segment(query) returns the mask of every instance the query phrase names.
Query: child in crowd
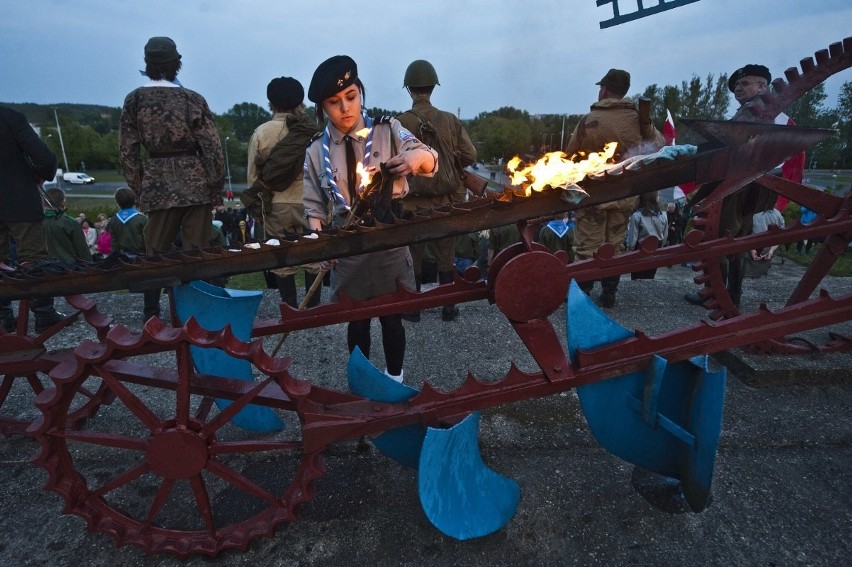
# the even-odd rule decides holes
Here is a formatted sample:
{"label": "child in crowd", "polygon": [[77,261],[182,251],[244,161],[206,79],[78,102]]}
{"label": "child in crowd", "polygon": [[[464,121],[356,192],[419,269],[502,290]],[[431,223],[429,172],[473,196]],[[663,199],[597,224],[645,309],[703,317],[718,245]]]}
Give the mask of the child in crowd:
{"label": "child in crowd", "polygon": [[51,203],[45,203],[45,209],[44,213],[45,219],[42,225],[45,241],[49,256],[64,262],[73,263],[77,261],[92,262],[92,256],[87,243],[80,224],[76,220],[65,213],[67,206],[65,194],[61,188],[50,188],[45,192]]}
{"label": "child in crowd", "polygon": [[[144,230],[147,223],[148,217],[136,209],[136,193],[128,187],[117,188],[114,198],[120,209],[108,222],[107,227],[111,237],[111,244],[113,252],[121,253],[133,257],[144,254],[146,249],[144,237]],[[143,323],[153,316],[160,316],[160,289],[152,289],[143,291],[144,300]]]}

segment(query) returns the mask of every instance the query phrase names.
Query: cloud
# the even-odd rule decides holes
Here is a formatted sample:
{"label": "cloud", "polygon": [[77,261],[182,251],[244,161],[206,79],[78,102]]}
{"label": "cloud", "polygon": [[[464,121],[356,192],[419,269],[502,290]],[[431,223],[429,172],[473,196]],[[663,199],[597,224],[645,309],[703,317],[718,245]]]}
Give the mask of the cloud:
{"label": "cloud", "polygon": [[[164,34],[174,38],[183,57],[182,83],[203,94],[216,114],[244,101],[265,105],[265,86],[272,77],[290,74],[307,85],[316,66],[328,56],[344,53],[354,57],[367,87],[367,105],[402,110],[411,103],[401,84],[407,63],[420,57],[432,61],[442,81],[432,100],[440,107],[459,110],[465,119],[508,105],[535,113],[584,113],[597,94],[595,83],[611,66],[630,70],[635,93],[650,84],[677,84],[695,75],[728,73],[745,63],[762,62],[776,74],[848,35],[852,9],[848,0],[801,2],[705,0],[601,31],[598,22],[612,17],[609,6],[596,7],[595,0],[531,0],[522,4],[475,0],[441,1],[428,4],[377,0],[371,3],[250,0],[240,2],[219,0],[116,2],[109,0],[55,0],[51,2],[14,2],[5,7],[0,29],[2,87],[0,99],[8,102],[121,104],[125,95],[141,83],[142,50],[147,37]],[[827,82],[828,103],[833,105],[841,83],[852,79],[848,71]]]}

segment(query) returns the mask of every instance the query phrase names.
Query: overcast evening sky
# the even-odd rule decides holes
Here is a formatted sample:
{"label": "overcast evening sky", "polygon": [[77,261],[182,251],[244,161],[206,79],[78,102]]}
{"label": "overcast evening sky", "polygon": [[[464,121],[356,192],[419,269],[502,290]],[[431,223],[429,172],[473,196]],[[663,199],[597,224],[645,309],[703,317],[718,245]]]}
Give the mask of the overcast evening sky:
{"label": "overcast evening sky", "polygon": [[[651,85],[679,84],[694,75],[729,73],[748,62],[768,65],[774,78],[815,52],[852,34],[852,2],[848,0],[704,0],[603,30],[598,23],[613,17],[610,5],[596,7],[596,0],[462,0],[419,2],[376,0],[370,2],[271,0],[17,0],[4,2],[0,35],[0,102],[79,103],[120,107],[126,94],[142,83],[143,47],[149,36],[165,35],[174,39],[183,58],[182,84],[204,95],[214,113],[221,114],[242,101],[266,106],[265,88],[271,78],[284,75],[296,77],[307,88],[316,65],[334,54],[352,55],[367,90],[366,105],[403,111],[411,102],[402,86],[403,73],[412,59],[429,59],[437,70],[441,84],[433,96],[433,104],[467,118],[508,105],[535,114],[584,114],[597,95],[596,83],[611,66],[627,69],[632,74],[632,95]],[[827,82],[828,105],[834,106],[841,83],[852,80],[852,71],[844,71]],[[636,0],[620,0],[622,13],[635,11]]]}

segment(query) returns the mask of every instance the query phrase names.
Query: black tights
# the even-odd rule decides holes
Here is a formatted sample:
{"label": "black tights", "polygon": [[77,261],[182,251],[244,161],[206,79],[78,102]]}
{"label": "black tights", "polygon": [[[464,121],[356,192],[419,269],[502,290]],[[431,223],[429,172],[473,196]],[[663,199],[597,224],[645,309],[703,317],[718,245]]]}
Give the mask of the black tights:
{"label": "black tights", "polygon": [[[388,373],[395,376],[401,375],[403,365],[405,349],[405,332],[401,316],[397,314],[379,317],[382,328],[382,341]],[[347,340],[349,352],[353,351],[356,346],[361,350],[365,357],[369,358],[370,354],[371,339],[370,332],[371,319],[350,322],[347,327]]]}

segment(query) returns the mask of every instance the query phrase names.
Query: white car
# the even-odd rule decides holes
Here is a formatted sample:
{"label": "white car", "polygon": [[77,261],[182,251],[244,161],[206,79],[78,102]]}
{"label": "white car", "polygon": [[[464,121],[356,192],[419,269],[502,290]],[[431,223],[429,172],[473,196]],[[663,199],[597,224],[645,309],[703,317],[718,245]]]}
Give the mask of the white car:
{"label": "white car", "polygon": [[68,172],[63,174],[63,181],[73,184],[85,184],[89,185],[95,183],[95,178],[92,177],[85,173],[72,172]]}

